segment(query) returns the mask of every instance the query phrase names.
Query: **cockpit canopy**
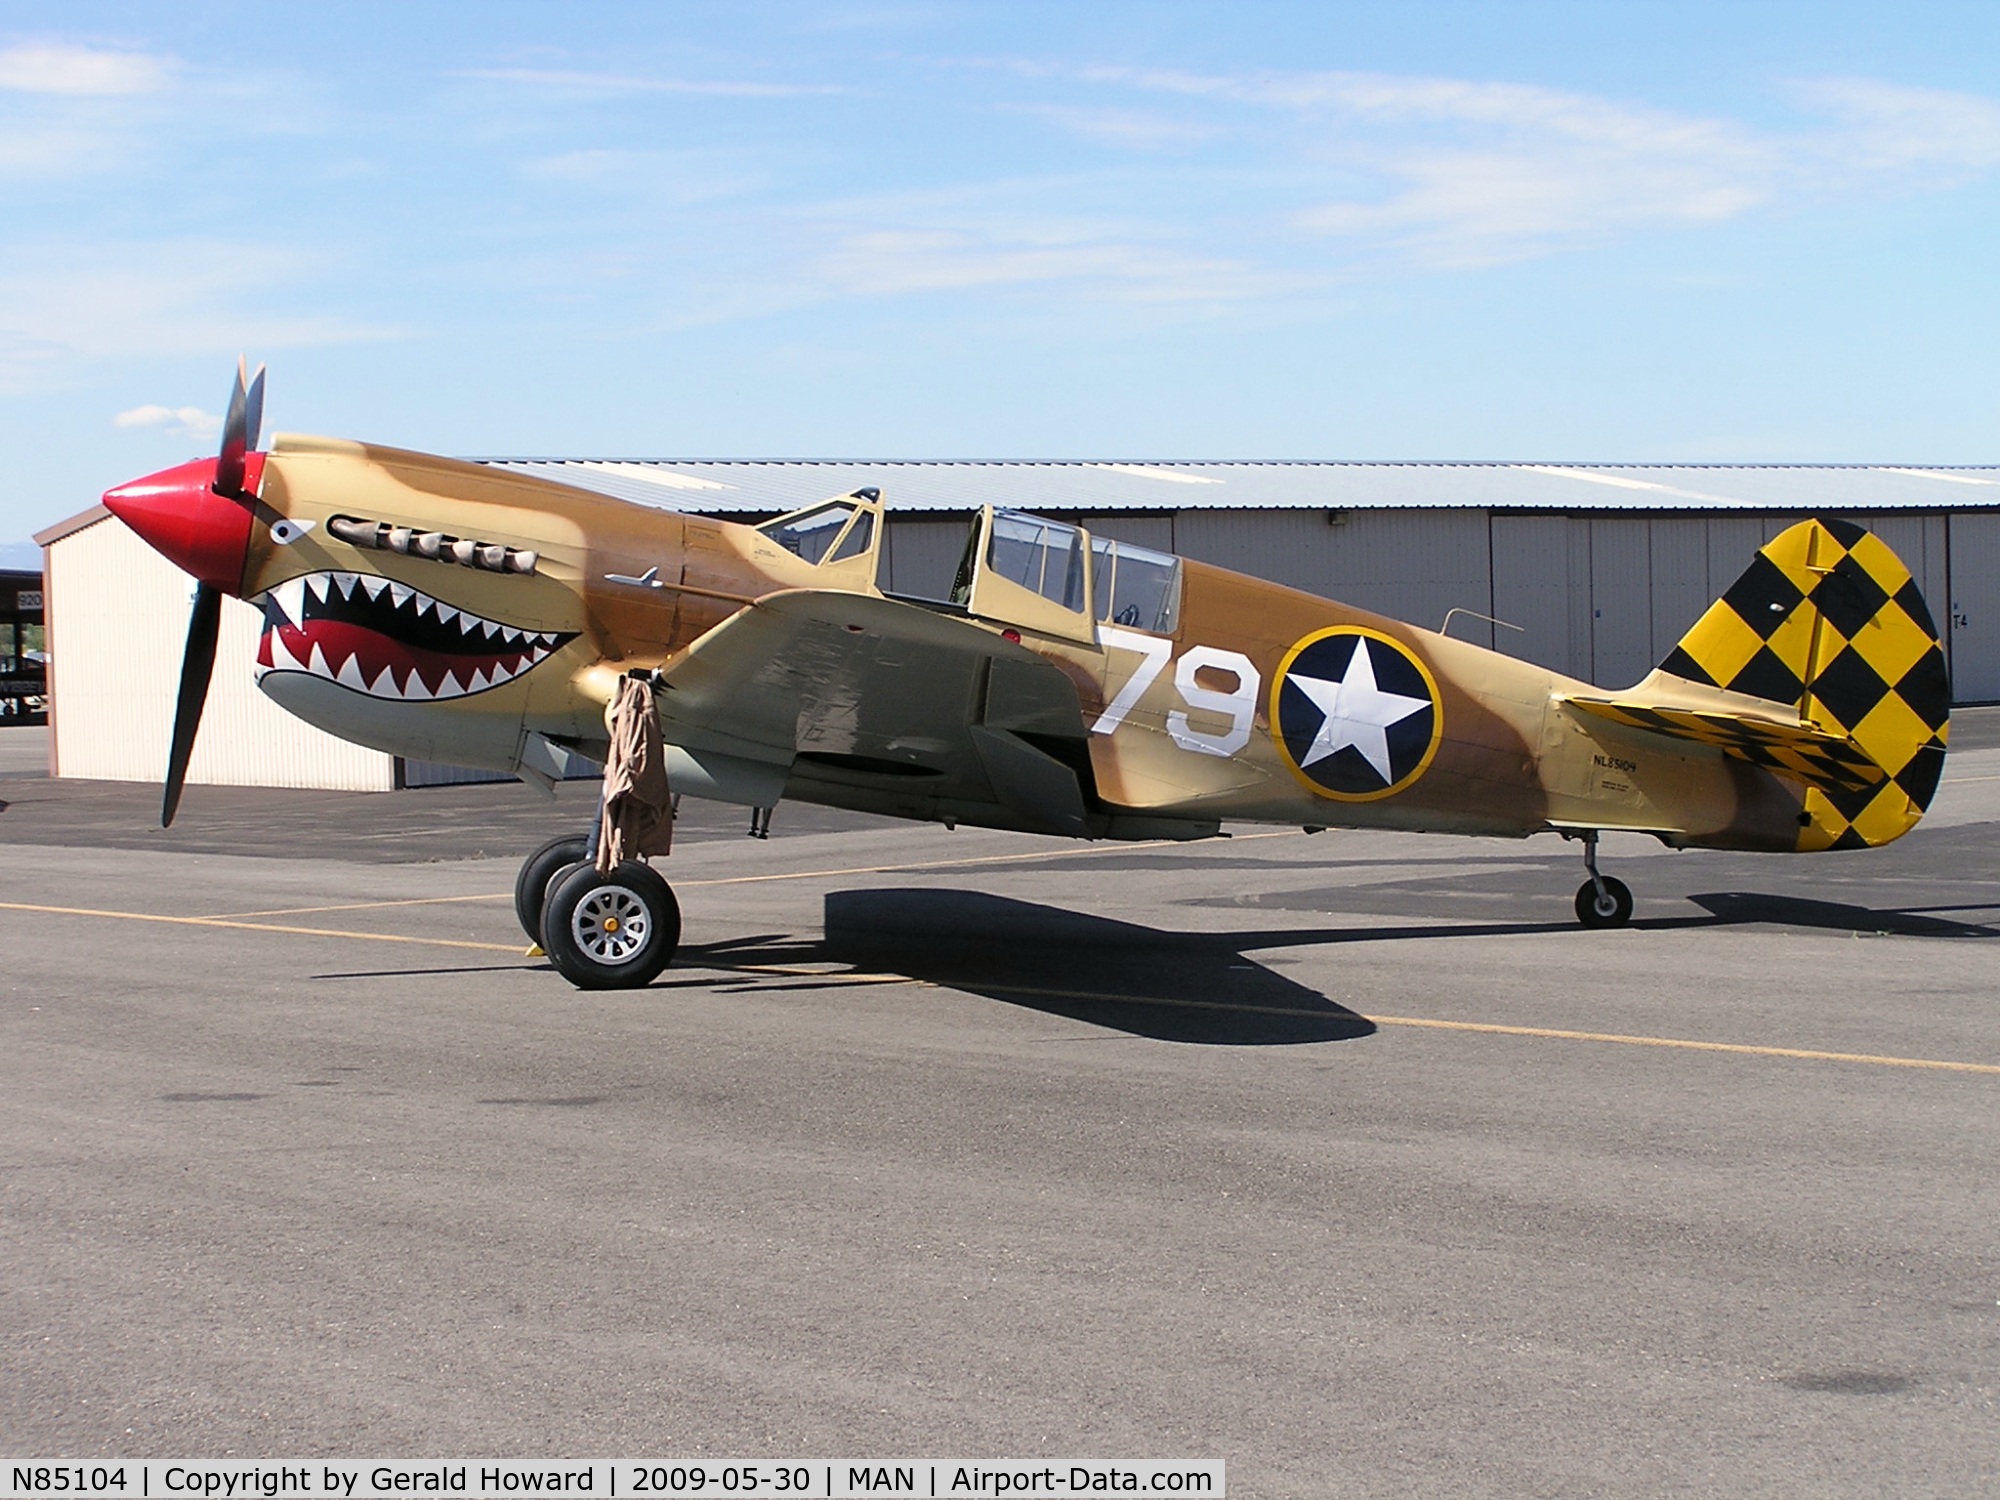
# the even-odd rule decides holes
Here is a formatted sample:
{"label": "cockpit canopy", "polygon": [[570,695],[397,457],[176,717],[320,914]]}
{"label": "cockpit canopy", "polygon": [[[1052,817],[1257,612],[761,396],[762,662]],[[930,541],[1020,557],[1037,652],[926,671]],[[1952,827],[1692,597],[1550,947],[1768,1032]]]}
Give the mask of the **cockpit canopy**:
{"label": "cockpit canopy", "polygon": [[1094,597],[1100,622],[1168,636],[1176,630],[1181,588],[1181,560],[1176,556],[1110,539],[1092,537]]}
{"label": "cockpit canopy", "polygon": [[824,504],[777,518],[756,529],[808,563],[838,562],[867,553],[873,541],[875,520],[873,509],[852,497],[829,501]]}
{"label": "cockpit canopy", "polygon": [[[995,509],[992,516],[984,571],[1013,583],[1067,611],[1080,612],[1091,602],[1097,622],[1161,634],[1172,634],[1177,624],[1182,565],[1179,557],[1111,539],[1091,537],[1080,527],[1023,513]],[[952,589],[952,603],[971,604],[977,568],[980,530],[976,528]],[[1089,554],[1088,587],[1086,591],[1085,552]]]}

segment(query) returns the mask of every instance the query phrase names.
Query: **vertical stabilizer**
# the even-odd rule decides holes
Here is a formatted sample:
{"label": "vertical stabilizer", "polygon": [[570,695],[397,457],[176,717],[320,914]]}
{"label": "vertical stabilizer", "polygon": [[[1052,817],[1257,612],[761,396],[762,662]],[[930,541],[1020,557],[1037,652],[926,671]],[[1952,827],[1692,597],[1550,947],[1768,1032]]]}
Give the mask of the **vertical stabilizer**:
{"label": "vertical stabilizer", "polygon": [[1791,526],[1759,551],[1746,571],[1694,626],[1660,666],[1663,673],[1789,706],[1804,727],[1845,737],[1888,778],[1877,785],[1851,790],[1807,788],[1799,849],[1856,848],[1888,843],[1916,824],[1935,792],[1945,754],[1951,693],[1943,650],[1934,622],[1910,572],[1879,537],[1848,521],[1818,517]]}

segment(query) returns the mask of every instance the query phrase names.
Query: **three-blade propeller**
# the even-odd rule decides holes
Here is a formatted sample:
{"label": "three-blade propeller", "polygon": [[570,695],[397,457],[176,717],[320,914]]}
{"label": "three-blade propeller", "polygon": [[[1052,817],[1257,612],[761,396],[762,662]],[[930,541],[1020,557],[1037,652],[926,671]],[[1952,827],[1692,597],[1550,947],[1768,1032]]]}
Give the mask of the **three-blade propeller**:
{"label": "three-blade propeller", "polygon": [[[185,647],[162,804],[161,827],[171,826],[179,804],[212,673],[219,632],[222,590],[205,581],[197,584]],[[261,363],[253,378],[246,379],[246,362],[241,358],[225,422],[213,485],[214,492],[249,507],[255,500],[244,488],[246,457],[260,439],[265,371]]]}

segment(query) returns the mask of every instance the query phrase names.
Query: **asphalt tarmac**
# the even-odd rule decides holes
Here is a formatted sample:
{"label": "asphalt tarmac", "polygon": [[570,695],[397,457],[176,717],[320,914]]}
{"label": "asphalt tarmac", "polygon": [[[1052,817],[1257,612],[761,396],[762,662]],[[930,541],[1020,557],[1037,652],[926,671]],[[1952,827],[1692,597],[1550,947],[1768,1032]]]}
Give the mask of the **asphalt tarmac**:
{"label": "asphalt tarmac", "polygon": [[507,896],[519,854],[585,815],[592,788],[457,787],[376,796],[190,789],[175,831],[150,829],[157,790],[10,776],[0,788],[0,1449],[8,1457],[1224,1457],[1232,1496],[1973,1496],[2000,1484],[2000,710],[1964,713],[1933,817],[1887,850],[1799,859],[1683,853],[1611,838],[1604,861],[1639,897],[1630,930],[1586,933],[1569,915],[1581,861],[1565,844],[1252,829],[1196,846],[1083,845],[781,807],[768,843],[741,837],[747,814],[691,803],[666,873],[681,894],[688,946],[651,990],[583,995],[523,951]]}

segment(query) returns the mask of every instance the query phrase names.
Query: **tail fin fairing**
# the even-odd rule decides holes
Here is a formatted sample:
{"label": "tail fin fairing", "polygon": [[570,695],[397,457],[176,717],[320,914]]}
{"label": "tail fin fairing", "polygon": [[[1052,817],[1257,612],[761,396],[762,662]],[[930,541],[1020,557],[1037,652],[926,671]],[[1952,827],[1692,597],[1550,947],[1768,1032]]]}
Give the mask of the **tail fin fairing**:
{"label": "tail fin fairing", "polygon": [[[1914,826],[1935,794],[1947,743],[1950,690],[1943,648],[1932,617],[1908,569],[1881,539],[1849,521],[1819,517],[1790,527],[1759,551],[1747,570],[1689,631],[1653,676],[1628,695],[1576,706],[1678,738],[1701,739],[1804,783],[1799,850],[1862,848],[1887,843]],[[1666,677],[1768,701],[1767,711],[1715,714],[1712,704],[1676,704]]]}

